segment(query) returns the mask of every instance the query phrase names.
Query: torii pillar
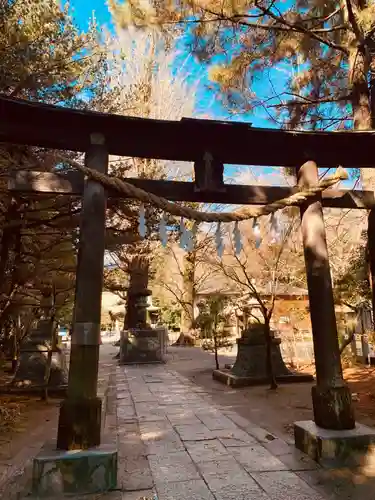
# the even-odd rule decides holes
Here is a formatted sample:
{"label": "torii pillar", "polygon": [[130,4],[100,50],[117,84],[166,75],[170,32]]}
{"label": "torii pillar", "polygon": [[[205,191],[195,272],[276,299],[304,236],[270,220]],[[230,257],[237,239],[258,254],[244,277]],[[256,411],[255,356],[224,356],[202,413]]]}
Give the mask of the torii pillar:
{"label": "torii pillar", "polygon": [[[354,459],[353,449],[366,448],[375,438],[375,432],[367,427],[356,425],[350,390],[343,378],[336,322],[332,284],[321,199],[321,193],[310,199],[301,206],[301,224],[306,270],[314,348],[316,372],[316,384],[312,389],[312,397],[314,421],[300,422],[295,423],[294,430],[296,447],[305,452],[319,462],[332,464]],[[298,169],[298,183],[301,188],[307,188],[318,185],[318,166],[310,160]]]}
{"label": "torii pillar", "polygon": [[[106,193],[104,187],[92,180],[87,180],[84,189],[77,270],[74,312],[67,399],[61,404],[58,431],[57,448],[63,450],[86,449],[100,444],[101,412],[101,401],[97,395],[100,331],[101,301],[103,281],[105,238]],[[108,165],[108,155],[104,143],[104,137],[99,134],[91,134],[91,148],[87,151],[85,161],[88,167],[103,173],[107,173]]]}
{"label": "torii pillar", "polygon": [[[101,303],[104,263],[105,237],[106,191],[102,185],[88,178],[85,183],[82,206],[73,324],[67,398],[61,403],[58,427],[57,447],[47,447],[34,459],[33,476],[33,492],[38,495],[50,495],[95,493],[116,488],[117,478],[117,450],[115,445],[101,445],[101,425],[102,401],[97,396],[100,332]],[[105,146],[104,137],[100,134],[91,134],[91,145],[86,154],[85,161],[88,167],[106,174],[108,167],[108,153]]]}

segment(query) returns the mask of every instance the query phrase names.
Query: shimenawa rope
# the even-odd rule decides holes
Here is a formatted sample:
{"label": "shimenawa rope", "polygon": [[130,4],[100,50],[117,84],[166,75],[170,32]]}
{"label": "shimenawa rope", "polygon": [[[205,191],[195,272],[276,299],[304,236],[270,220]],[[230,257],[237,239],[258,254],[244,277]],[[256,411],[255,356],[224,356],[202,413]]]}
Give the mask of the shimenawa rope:
{"label": "shimenawa rope", "polygon": [[166,199],[145,191],[119,178],[107,175],[82,165],[77,161],[59,154],[55,156],[62,161],[68,163],[89,178],[99,183],[108,189],[116,191],[126,196],[157,207],[166,212],[178,217],[194,220],[198,222],[220,222],[224,223],[233,222],[237,222],[271,214],[281,209],[286,207],[299,205],[340,181],[349,178],[346,172],[342,167],[338,167],[335,174],[322,180],[315,186],[295,193],[288,197],[276,201],[258,208],[254,208],[244,207],[236,211],[220,213],[216,212],[202,212],[170,202]]}

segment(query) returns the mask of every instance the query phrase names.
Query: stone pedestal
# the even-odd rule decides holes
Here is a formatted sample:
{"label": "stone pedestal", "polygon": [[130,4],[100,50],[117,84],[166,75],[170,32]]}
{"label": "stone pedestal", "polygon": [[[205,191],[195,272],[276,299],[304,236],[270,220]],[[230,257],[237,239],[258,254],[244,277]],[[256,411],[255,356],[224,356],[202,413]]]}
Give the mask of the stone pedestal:
{"label": "stone pedestal", "polygon": [[[212,377],[231,386],[241,386],[262,384],[266,384],[270,381],[267,373],[266,354],[267,348],[263,325],[253,324],[243,334],[241,338],[237,340],[238,350],[235,363],[231,369],[215,370]],[[298,374],[290,371],[286,366],[283,360],[280,349],[281,339],[272,338],[272,363],[276,381],[281,382],[309,382],[313,381],[313,377],[308,374]]]}
{"label": "stone pedestal", "polygon": [[120,344],[120,363],[128,364],[149,363],[161,363],[165,361],[165,356],[167,341],[167,331],[163,328],[158,328],[154,329],[148,328],[143,329],[133,329],[122,332]]}
{"label": "stone pedestal", "polygon": [[300,450],[322,465],[328,467],[355,467],[360,465],[364,465],[369,458],[368,454],[373,452],[373,447],[375,443],[375,429],[357,423],[354,429],[346,430],[331,430],[318,427],[312,420],[296,422],[294,426],[295,446]]}
{"label": "stone pedestal", "polygon": [[57,449],[50,443],[44,446],[33,462],[32,493],[39,498],[44,496],[53,497],[59,497],[65,494],[86,494],[103,492],[117,488],[117,451],[116,446],[103,444],[97,447],[86,450],[65,451]]}

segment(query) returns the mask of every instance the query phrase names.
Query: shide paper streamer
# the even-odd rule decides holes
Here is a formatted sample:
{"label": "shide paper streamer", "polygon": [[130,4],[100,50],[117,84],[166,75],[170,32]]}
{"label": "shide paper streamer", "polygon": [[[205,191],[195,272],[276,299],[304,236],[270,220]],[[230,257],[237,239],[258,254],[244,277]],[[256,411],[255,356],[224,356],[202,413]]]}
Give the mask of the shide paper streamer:
{"label": "shide paper streamer", "polygon": [[[198,221],[194,221],[191,229],[188,229],[185,219],[181,216],[180,223],[180,248],[188,252],[194,251],[199,223]],[[235,252],[238,257],[243,249],[242,237],[238,220],[234,224],[232,234],[232,240]],[[168,220],[166,212],[163,212],[159,223],[159,238],[163,247],[166,247],[168,242],[167,221]],[[215,237],[215,244],[218,256],[222,258],[225,248],[221,222],[217,222]],[[279,235],[280,229],[278,214],[272,213],[270,219],[270,226],[271,242],[274,243]],[[141,237],[145,238],[147,231],[146,216],[144,204],[140,204],[138,230]],[[254,218],[252,226],[253,234],[255,238],[255,246],[258,250],[262,242],[261,231],[258,218]]]}

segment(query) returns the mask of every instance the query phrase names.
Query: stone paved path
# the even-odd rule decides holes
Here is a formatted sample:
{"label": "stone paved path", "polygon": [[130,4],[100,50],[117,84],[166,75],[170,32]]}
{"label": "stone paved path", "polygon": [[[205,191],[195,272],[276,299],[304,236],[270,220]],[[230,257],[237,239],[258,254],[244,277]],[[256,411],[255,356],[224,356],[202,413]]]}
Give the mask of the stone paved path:
{"label": "stone paved path", "polygon": [[291,446],[234,413],[214,405],[209,394],[182,376],[164,366],[157,365],[117,367],[117,417],[119,448],[119,478],[123,491],[122,500],[137,500],[143,496],[152,499],[154,495],[159,500],[324,500],[322,496],[298,475],[304,471],[315,471],[319,466]]}
{"label": "stone paved path", "polygon": [[[117,442],[119,451],[118,476],[118,490],[107,493],[69,497],[73,500],[198,500],[375,500],[375,459],[370,463],[367,471],[329,470],[319,468],[316,463],[296,450],[293,445],[282,440],[234,412],[224,399],[218,401],[212,389],[200,387],[174,370],[176,363],[164,365],[117,366],[112,357],[111,349],[101,353],[99,393],[103,397],[103,442]],[[8,464],[7,478],[0,476],[0,499],[9,500],[29,499],[32,458],[43,444],[43,438],[38,438],[29,444],[18,458]],[[49,430],[44,426],[44,440],[56,437],[56,428]],[[58,423],[51,421],[51,427]]]}

